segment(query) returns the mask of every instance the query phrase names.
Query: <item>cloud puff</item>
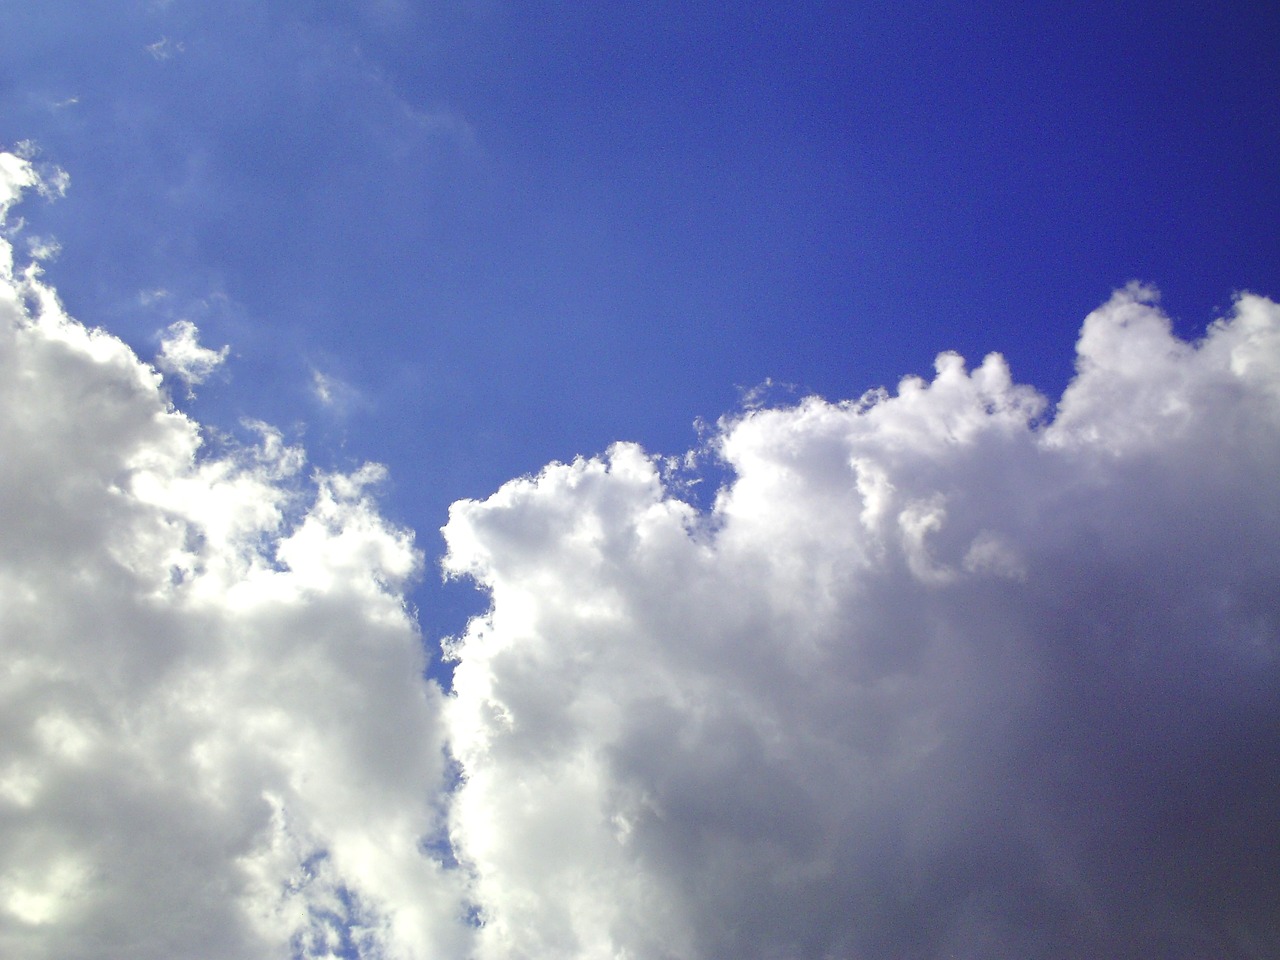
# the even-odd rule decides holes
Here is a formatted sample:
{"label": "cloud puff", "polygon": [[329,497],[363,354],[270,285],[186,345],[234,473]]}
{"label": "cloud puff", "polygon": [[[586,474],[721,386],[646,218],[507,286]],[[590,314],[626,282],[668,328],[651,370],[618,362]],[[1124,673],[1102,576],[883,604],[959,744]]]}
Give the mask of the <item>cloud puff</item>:
{"label": "cloud puff", "polygon": [[190,320],[180,320],[168,326],[155,362],[157,368],[184,381],[189,389],[193,386],[202,383],[220,366],[224,363],[229,352],[229,347],[224,345],[219,351],[204,347],[199,342],[198,328]]}
{"label": "cloud puff", "polygon": [[1148,289],[1129,287],[1087,318],[1080,336],[1078,374],[1055,409],[1032,388],[1017,385],[997,354],[970,371],[955,353],[939,356],[935,375],[842,404],[813,399],[782,409],[755,409],[721,422],[716,448],[735,476],[706,516],[672,495],[658,461],[631,444],[509,483],[487,500],[455,504],[446,528],[448,569],[491,590],[493,608],[454,643],[455,694],[446,707],[449,740],[463,776],[451,813],[453,837],[482,915],[479,956],[667,958],[1258,958],[1280,952],[1280,497],[1280,306],[1248,294],[1195,345],[1175,338]]}
{"label": "cloud puff", "polygon": [[[381,468],[302,479],[302,454],[265,427],[257,444],[215,455],[201,448],[198,426],[168,405],[157,373],[114,337],[70,320],[34,270],[14,270],[12,246],[0,239],[0,596],[0,641],[4,666],[0,692],[0,955],[29,959],[328,957],[354,952],[397,958],[466,954],[458,886],[427,848],[439,840],[444,765],[439,690],[422,680],[425,653],[402,590],[421,562],[409,533],[385,522],[369,496]],[[170,370],[197,377],[213,360],[181,324],[161,353]],[[37,184],[28,162],[0,154],[0,203]]]}

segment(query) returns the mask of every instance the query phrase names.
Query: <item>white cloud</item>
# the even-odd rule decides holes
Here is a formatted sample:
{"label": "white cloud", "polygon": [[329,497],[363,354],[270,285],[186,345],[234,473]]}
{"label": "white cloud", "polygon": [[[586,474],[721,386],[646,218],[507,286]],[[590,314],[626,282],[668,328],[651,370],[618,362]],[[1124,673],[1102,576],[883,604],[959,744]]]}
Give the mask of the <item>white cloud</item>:
{"label": "white cloud", "polygon": [[229,346],[223,346],[219,351],[200,346],[198,330],[190,320],[179,320],[170,325],[161,341],[160,350],[156,358],[157,368],[182,380],[190,388],[205,381],[216,369],[224,363],[229,352]]}
{"label": "white cloud", "polygon": [[70,184],[70,176],[65,170],[54,164],[35,161],[41,151],[38,145],[29,139],[17,142],[12,151],[0,151],[0,218],[6,217],[9,206],[28,188],[34,188],[44,198],[52,200],[65,196]]}
{"label": "white cloud", "polygon": [[[199,426],[167,404],[158,373],[115,338],[69,319],[34,267],[14,269],[10,239],[0,239],[0,725],[0,956],[58,960],[176,957],[713,958],[1255,958],[1280,954],[1275,808],[1280,800],[1280,508],[1280,306],[1249,294],[1196,345],[1176,340],[1146,289],[1126,288],[1084,322],[1078,375],[1055,409],[992,356],[970,371],[954,353],[939,356],[935,376],[849,402],[747,408],[708,439],[735,476],[707,515],[680,501],[680,467],[629,445],[509,483],[487,500],[453,506],[446,567],[489,588],[494,606],[458,639],[454,696],[423,680],[424,652],[403,591],[420,564],[410,533],[386,522],[371,498],[382,468],[304,478],[304,454],[264,424],[255,443],[217,455],[201,448]],[[178,323],[160,350],[169,372],[196,382],[224,357]],[[0,207],[40,184],[29,159],[0,154]],[[450,796],[445,750],[458,761],[461,783]],[[441,852],[447,822],[462,868]]]}
{"label": "white cloud", "polygon": [[1089,316],[1081,333],[1079,372],[1048,425],[1046,399],[1013,381],[998,355],[969,372],[956,354],[940,355],[934,380],[904,379],[896,394],[749,411],[721,423],[719,451],[737,476],[705,517],[671,495],[658,462],[630,444],[508,484],[486,501],[455,504],[447,528],[447,568],[492,590],[493,608],[454,645],[456,697],[447,704],[450,743],[464,776],[452,813],[454,839],[482,912],[481,957],[681,957],[1252,958],[1280,954],[1280,887],[1276,879],[1280,754],[1280,306],[1249,294],[1197,345],[1178,341],[1146,290],[1132,286]]}
{"label": "white cloud", "polygon": [[[368,493],[380,469],[301,479],[302,455],[265,427],[258,445],[223,455],[202,454],[197,425],[168,406],[157,374],[118,340],[69,319],[33,270],[14,271],[10,244],[0,240],[0,597],[0,642],[4,664],[0,698],[0,955],[26,959],[329,957],[345,943],[364,943],[366,954],[402,959],[467,953],[457,884],[423,845],[440,832],[439,798],[445,774],[438,688],[422,680],[425,654],[402,589],[421,561],[408,534],[383,520]],[[209,360],[191,330],[178,330],[163,355],[188,374]],[[35,185],[29,162],[0,154],[0,198]]]}
{"label": "white cloud", "polygon": [[56,259],[61,252],[61,245],[55,238],[31,236],[27,238],[28,251],[33,260],[44,261]]}
{"label": "white cloud", "polygon": [[38,179],[30,162],[24,157],[8,152],[0,152],[0,215],[7,214],[8,208],[21,197],[24,190],[37,184]]}

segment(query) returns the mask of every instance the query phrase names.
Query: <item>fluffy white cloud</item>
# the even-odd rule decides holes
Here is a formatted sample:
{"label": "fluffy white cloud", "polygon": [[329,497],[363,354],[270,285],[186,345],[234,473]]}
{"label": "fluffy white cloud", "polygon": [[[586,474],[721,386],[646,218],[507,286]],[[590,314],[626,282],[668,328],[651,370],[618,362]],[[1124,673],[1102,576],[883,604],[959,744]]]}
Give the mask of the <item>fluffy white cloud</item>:
{"label": "fluffy white cloud", "polygon": [[[368,493],[380,470],[302,478],[302,455],[265,426],[258,444],[217,454],[202,450],[197,425],[168,405],[157,374],[117,339],[69,320],[34,268],[14,271],[12,246],[0,239],[0,651],[0,955],[33,960],[318,957],[352,954],[398,958],[465,955],[467,934],[458,885],[427,847],[440,839],[444,766],[439,689],[423,681],[424,650],[401,588],[420,563],[409,534],[382,520]],[[176,373],[193,378],[222,356],[199,347],[194,327],[180,327],[160,355]],[[37,181],[27,160],[0,154],[0,206]]]}
{"label": "fluffy white cloud", "polygon": [[36,185],[39,181],[29,160],[10,152],[0,152],[0,214],[6,214],[10,206],[20,198],[23,190]]}
{"label": "fluffy white cloud", "polygon": [[[168,404],[159,375],[117,339],[70,320],[34,266],[19,270],[0,239],[0,957],[76,958],[682,958],[1256,958],[1280,955],[1280,497],[1280,306],[1248,294],[1196,345],[1177,340],[1146,289],[1126,288],[1084,322],[1077,376],[1055,409],[992,356],[972,371],[954,353],[939,356],[936,375],[853,401],[750,409],[721,423],[712,445],[734,474],[706,515],[680,500],[671,464],[629,445],[509,483],[487,500],[454,505],[445,567],[491,590],[493,607],[450,646],[458,662],[451,697],[423,678],[424,650],[402,589],[421,564],[410,534],[382,519],[369,493],[382,468],[305,478],[303,453],[263,424],[255,444],[213,452],[201,446],[199,426]],[[156,363],[193,383],[222,361],[190,325],[173,327]],[[0,211],[42,182],[28,159],[0,154]]]}
{"label": "fluffy white cloud", "polygon": [[483,958],[1179,958],[1280,956],[1280,543],[1280,306],[1249,294],[1196,345],[1178,340],[1146,289],[1129,287],[1087,318],[1079,342],[1079,373],[1055,410],[992,355],[971,372],[954,353],[938,357],[936,376],[845,404],[811,399],[787,409],[755,409],[721,423],[717,449],[736,476],[706,516],[677,499],[657,462],[631,444],[509,483],[486,501],[456,503],[446,529],[449,571],[473,577],[492,592],[493,607],[454,644],[456,693],[446,707],[449,741],[464,775],[451,812],[453,836],[483,918],[478,951]]}
{"label": "fluffy white cloud", "polygon": [[184,381],[188,389],[205,381],[226,360],[230,346],[224,346],[218,351],[200,345],[197,326],[189,320],[179,320],[169,326],[161,341],[160,350],[156,358],[157,368]]}

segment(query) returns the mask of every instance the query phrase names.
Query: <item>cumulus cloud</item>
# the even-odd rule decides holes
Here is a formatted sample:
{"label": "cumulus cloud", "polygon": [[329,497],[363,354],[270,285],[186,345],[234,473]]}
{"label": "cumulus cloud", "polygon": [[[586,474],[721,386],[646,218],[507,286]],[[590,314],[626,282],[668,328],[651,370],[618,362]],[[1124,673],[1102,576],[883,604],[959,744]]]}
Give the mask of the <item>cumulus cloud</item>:
{"label": "cumulus cloud", "polygon": [[[1147,288],[1126,287],[1084,321],[1076,377],[1057,404],[1016,381],[996,354],[971,370],[957,354],[940,354],[934,374],[846,402],[750,403],[682,462],[626,445],[519,479],[450,511],[445,568],[488,589],[493,605],[448,646],[457,663],[450,695],[423,678],[426,654],[403,591],[422,563],[409,534],[381,517],[373,497],[382,468],[306,476],[305,454],[265,424],[252,444],[209,451],[196,423],[169,405],[159,374],[115,338],[69,319],[36,267],[13,265],[12,231],[0,234],[0,606],[0,955],[43,960],[311,958],[814,958],[1259,958],[1280,955],[1280,573],[1280,305],[1248,294],[1196,344],[1177,339]],[[223,359],[179,323],[162,344],[158,367],[195,383]],[[715,454],[730,477],[705,512],[684,501],[685,466]],[[0,154],[0,208],[41,184],[29,158]]]}
{"label": "cumulus cloud", "polygon": [[190,388],[203,382],[220,366],[224,363],[229,352],[229,346],[223,346],[219,351],[204,347],[199,342],[199,333],[195,324],[188,320],[179,320],[169,326],[161,341],[160,350],[156,358],[156,365],[158,369],[181,380]]}
{"label": "cumulus cloud", "polygon": [[0,215],[6,215],[10,206],[21,197],[24,190],[37,184],[38,179],[29,159],[14,153],[0,152]]}
{"label": "cumulus cloud", "polygon": [[813,398],[783,409],[751,409],[721,422],[715,446],[734,476],[705,515],[672,494],[658,461],[631,444],[511,482],[485,501],[456,503],[446,527],[448,571],[473,578],[492,593],[492,608],[453,643],[455,694],[446,707],[449,741],[463,777],[451,812],[453,839],[481,913],[478,956],[679,958],[1260,958],[1280,955],[1280,497],[1280,306],[1248,294],[1196,344],[1177,339],[1146,288],[1127,287],[1084,321],[1076,377],[1057,406],[1014,379],[997,354],[970,370],[957,354],[940,355],[935,375],[841,404]]}
{"label": "cumulus cloud", "polygon": [[28,188],[33,188],[46,199],[53,200],[65,196],[70,184],[69,173],[55,164],[38,160],[42,148],[32,140],[22,140],[17,143],[11,152],[0,153],[5,158],[0,166],[0,179],[5,185],[0,190],[0,210],[4,210]]}
{"label": "cumulus cloud", "polygon": [[[423,681],[424,650],[402,590],[421,562],[410,534],[381,518],[370,494],[381,468],[304,478],[302,453],[264,426],[258,443],[216,454],[202,449],[198,426],[168,404],[157,373],[117,339],[71,320],[34,268],[15,269],[11,243],[0,240],[0,450],[0,645],[5,663],[0,691],[0,956],[36,959],[326,957],[353,955],[405,958],[466,955],[458,886],[430,849],[441,837],[440,794],[445,777],[439,689]],[[174,371],[192,375],[212,360],[183,327],[161,352]],[[0,154],[0,203],[38,184],[28,161]]]}

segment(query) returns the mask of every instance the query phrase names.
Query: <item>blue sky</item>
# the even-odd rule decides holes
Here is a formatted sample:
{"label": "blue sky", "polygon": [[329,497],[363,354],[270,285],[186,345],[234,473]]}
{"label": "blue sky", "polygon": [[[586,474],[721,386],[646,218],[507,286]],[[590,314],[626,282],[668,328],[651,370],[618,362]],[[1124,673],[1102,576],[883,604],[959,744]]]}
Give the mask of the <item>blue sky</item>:
{"label": "blue sky", "polygon": [[[1213,911],[1154,867],[1127,887],[1104,868],[1108,843],[1146,865],[1153,836],[1189,851],[1191,834],[1157,818],[1111,839],[1083,823],[1088,803],[1117,822],[1165,802],[1123,770],[1147,754],[1178,784],[1224,769],[1246,786],[1212,796],[1242,810],[1276,756],[1248,739],[1277,717],[1275,660],[1214,659],[1203,684],[1124,672],[1150,658],[1138,611],[1200,597],[1172,634],[1201,627],[1277,644],[1273,548],[1255,541],[1233,562],[1231,541],[1275,526],[1268,356],[1245,332],[1270,328],[1280,287],[1280,15],[1265,4],[510,3],[505,0],[118,0],[112,3],[0,0],[0,144],[71,177],[65,198],[29,197],[9,214],[17,260],[55,239],[43,276],[73,318],[111,333],[149,363],[182,319],[227,360],[190,393],[171,375],[164,389],[207,439],[198,497],[160,471],[135,496],[199,531],[183,584],[226,570],[291,569],[318,606],[297,621],[298,637],[340,608],[357,624],[388,624],[382,589],[412,605],[437,679],[439,638],[456,635],[465,688],[416,696],[327,639],[297,655],[309,680],[279,676],[281,704],[361,694],[456,758],[470,786],[451,793],[434,761],[400,758],[360,773],[398,802],[442,790],[433,842],[451,833],[470,877],[382,883],[418,869],[394,858],[363,875],[358,845],[335,827],[358,801],[312,801],[280,758],[227,763],[269,807],[225,823],[228,838],[275,829],[274,852],[297,844],[317,896],[307,916],[345,916],[339,954],[357,955],[362,922],[390,957],[461,942],[444,920],[411,937],[406,890],[428,889],[489,919],[476,956],[514,957],[512,942],[542,943],[543,955],[740,956],[750,941],[816,958],[826,950],[1039,957],[1008,917],[988,924],[984,897],[1019,896],[1025,863],[993,840],[1008,886],[980,883],[974,851],[942,841],[969,828],[937,795],[983,809],[976,769],[998,779],[1036,753],[999,716],[1022,716],[1036,744],[1060,722],[1080,751],[1044,751],[1044,795],[991,797],[990,810],[1070,824],[1026,842],[1062,868],[1036,908],[1056,917],[1062,890],[1105,931],[1079,948],[1117,955],[1154,920],[1124,913],[1125,897],[1197,918]],[[693,799],[701,791],[730,810],[724,842],[750,844],[767,816],[732,787],[755,778],[782,808],[826,811],[773,824],[789,857],[824,829],[911,809],[867,848],[832,840],[833,875],[867,886],[864,906],[904,881],[885,865],[908,848],[935,894],[963,874],[980,892],[870,907],[865,934],[843,928],[838,905],[751,866],[711,876],[681,855],[720,829]],[[866,679],[898,670],[919,681],[865,709],[938,762],[853,808],[827,770],[860,735],[826,743],[837,703]],[[521,832],[603,806],[637,851],[628,869],[605,858],[538,871]],[[1022,638],[1035,655],[972,677],[972,701],[937,683],[949,668],[969,679],[967,653],[910,641],[947,622],[958,637],[984,635],[987,612],[995,635]],[[621,547],[657,515],[698,530],[655,489],[691,499],[719,539],[712,560]],[[1244,864],[1237,913],[1204,924],[1251,930],[1253,954],[1273,891],[1244,851],[1270,848],[1264,827],[1221,840]],[[846,422],[838,403],[913,374],[933,381],[936,355],[958,351],[975,373],[896,398],[871,419]],[[225,608],[207,623],[229,678],[247,672],[232,638],[272,620],[228,586]],[[585,877],[671,921],[668,942],[593,916],[590,893]],[[864,636],[868,660],[829,663],[831,681],[784,640],[766,657],[743,638],[809,636],[816,650],[835,637]],[[296,708],[299,731],[350,731],[331,756],[356,764],[379,731],[354,705],[337,721]],[[257,443],[246,419],[271,424],[317,468],[350,478],[304,481],[269,439],[253,457],[219,435]],[[702,448],[703,485],[681,488],[621,441],[669,457]],[[570,747],[599,731],[609,791],[591,795]],[[764,890],[804,915],[808,934],[740,911]],[[39,918],[37,887],[0,871],[0,907]],[[764,716],[784,733],[785,763],[755,742],[717,753]],[[33,721],[32,743],[66,743],[72,705]],[[1232,513],[1160,530],[1197,498],[1241,505]],[[1203,721],[1172,746],[1155,731],[1173,703]],[[107,566],[153,535],[124,531],[93,543]],[[49,391],[42,429],[57,435],[71,387],[37,378]],[[199,756],[221,756],[216,727],[183,713]],[[269,707],[235,701],[227,716],[273,736]],[[1114,749],[1088,746],[1145,704],[1156,705]],[[1043,430],[1076,372],[1076,350],[1090,358],[1062,424]],[[1228,949],[1187,921],[1168,950]],[[545,805],[520,807],[494,783],[541,783]],[[933,443],[942,428],[993,453],[991,463]],[[93,439],[126,465],[124,431],[104,419]],[[297,955],[322,956],[320,927],[283,936]],[[413,674],[416,627],[401,624],[395,664]],[[894,504],[898,545],[876,554],[883,504]],[[209,956],[254,956],[248,932],[208,947]],[[566,887],[563,901],[528,909],[520,888]],[[375,589],[324,600],[342,570]],[[1097,679],[1103,691],[1138,689],[1137,704],[1073,692]],[[1234,326],[1198,354],[1184,346],[1230,315]],[[411,530],[426,564],[414,575],[395,530]],[[1108,666],[1106,637],[1129,631],[1136,648]],[[1018,690],[1060,669],[1031,714]],[[1223,725],[1243,732],[1216,754],[1199,739]],[[603,635],[647,653],[643,664],[598,647]],[[1158,417],[1203,406],[1205,421],[1172,428]],[[943,720],[968,733],[953,746],[929,746]],[[155,793],[174,818],[206,801]],[[292,518],[287,531],[253,510],[254,498]],[[1077,659],[1044,638],[1089,637]],[[664,630],[690,652],[686,663],[652,639]],[[758,387],[775,413],[743,416]],[[235,861],[274,877],[262,850]],[[609,887],[629,869],[653,888]],[[615,600],[633,619],[598,627]],[[1204,557],[1178,574],[1165,565],[1185,552]],[[841,524],[866,526],[868,541],[844,541]],[[715,706],[695,718],[680,711],[703,695]],[[562,849],[595,850],[598,837],[571,837]],[[445,556],[462,583],[437,584]],[[1013,380],[982,358],[1002,353]],[[307,565],[306,543],[333,561]]]}
{"label": "blue sky", "polygon": [[[936,351],[1004,352],[1018,377],[1056,395],[1070,376],[1074,338],[1083,315],[1132,278],[1158,285],[1181,331],[1192,335],[1227,308],[1235,291],[1275,292],[1279,284],[1275,16],[1262,5],[1122,5],[1078,10],[1042,5],[678,4],[632,6],[474,3],[75,3],[5,4],[3,123],[8,143],[30,138],[73,176],[73,201],[24,212],[36,228],[58,236],[65,253],[49,270],[72,311],[110,328],[147,355],[171,315],[196,319],[207,342],[234,346],[226,383],[207,386],[193,410],[223,424],[249,414],[283,425],[306,422],[311,456],[380,459],[393,467],[396,509],[425,529],[453,498],[484,495],[505,478],[627,438],[675,454],[694,443],[693,418],[714,419],[765,378],[838,399],[928,368]],[[337,418],[309,403],[312,369],[343,380],[363,399]],[[146,308],[138,292],[158,289],[170,295]]]}

